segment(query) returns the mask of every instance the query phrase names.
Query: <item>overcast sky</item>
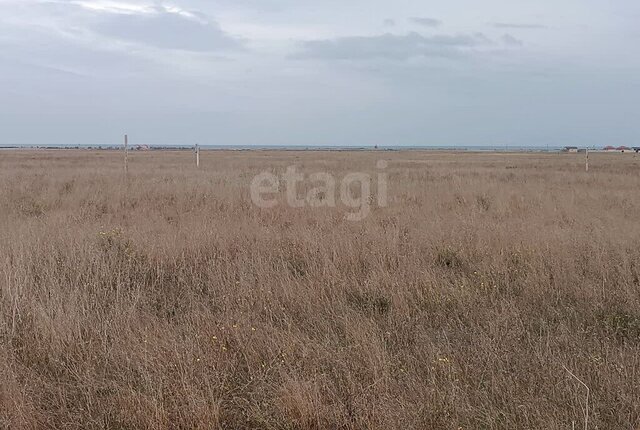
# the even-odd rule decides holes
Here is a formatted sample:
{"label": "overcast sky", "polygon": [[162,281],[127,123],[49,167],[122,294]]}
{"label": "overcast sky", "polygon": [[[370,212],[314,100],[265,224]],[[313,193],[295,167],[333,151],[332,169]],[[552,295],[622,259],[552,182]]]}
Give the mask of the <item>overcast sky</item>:
{"label": "overcast sky", "polygon": [[134,143],[168,144],[397,145],[570,145],[640,144],[640,2],[636,0],[452,0],[446,1],[386,0],[0,0],[0,144],[118,144],[126,131]]}

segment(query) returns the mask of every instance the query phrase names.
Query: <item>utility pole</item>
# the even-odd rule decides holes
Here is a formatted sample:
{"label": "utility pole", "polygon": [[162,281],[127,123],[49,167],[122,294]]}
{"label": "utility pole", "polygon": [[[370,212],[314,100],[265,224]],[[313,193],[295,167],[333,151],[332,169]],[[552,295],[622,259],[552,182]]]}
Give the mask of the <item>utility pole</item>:
{"label": "utility pole", "polygon": [[585,164],[585,171],[588,172],[589,170],[589,148],[587,147],[585,151],[586,151]]}
{"label": "utility pole", "polygon": [[125,175],[128,174],[128,135],[125,134],[124,139],[124,167]]}

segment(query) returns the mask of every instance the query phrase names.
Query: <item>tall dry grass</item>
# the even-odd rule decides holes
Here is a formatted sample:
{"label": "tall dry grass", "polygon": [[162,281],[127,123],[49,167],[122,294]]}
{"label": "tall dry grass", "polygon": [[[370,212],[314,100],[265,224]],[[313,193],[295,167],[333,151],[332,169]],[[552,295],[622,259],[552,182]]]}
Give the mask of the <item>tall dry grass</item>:
{"label": "tall dry grass", "polygon": [[[315,428],[556,429],[585,428],[585,389],[567,370],[590,387],[588,429],[637,429],[640,425],[640,160],[630,155],[591,155],[591,171],[585,174],[580,154],[524,154],[203,152],[201,171],[194,171],[189,153],[133,153],[128,182],[122,179],[122,154],[107,152],[2,152],[0,160],[0,425],[6,428],[220,428],[311,429]],[[293,163],[306,173],[324,170],[340,176],[354,170],[373,172],[378,159],[389,159],[389,207],[376,209],[361,223],[343,221],[344,208],[257,208],[250,203],[248,183],[261,170],[280,172]]]}

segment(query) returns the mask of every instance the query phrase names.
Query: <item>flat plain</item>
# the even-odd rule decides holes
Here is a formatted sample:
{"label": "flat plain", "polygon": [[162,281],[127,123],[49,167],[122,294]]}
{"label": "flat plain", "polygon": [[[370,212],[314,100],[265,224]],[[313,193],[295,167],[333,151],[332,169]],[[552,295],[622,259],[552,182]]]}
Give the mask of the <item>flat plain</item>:
{"label": "flat plain", "polygon": [[[122,153],[107,151],[1,151],[0,164],[0,426],[8,429],[167,428],[362,429],[638,429],[640,424],[640,160],[631,154],[591,154],[589,173],[584,170],[584,154],[520,153],[202,151],[200,169],[195,168],[191,152],[131,152],[125,181]],[[276,207],[262,209],[251,202],[249,183],[262,170],[280,174],[294,164],[301,173],[328,172],[339,180],[352,171],[379,175],[378,160],[387,160],[388,206],[376,207],[360,222],[345,221],[346,207],[289,207],[282,189]]]}

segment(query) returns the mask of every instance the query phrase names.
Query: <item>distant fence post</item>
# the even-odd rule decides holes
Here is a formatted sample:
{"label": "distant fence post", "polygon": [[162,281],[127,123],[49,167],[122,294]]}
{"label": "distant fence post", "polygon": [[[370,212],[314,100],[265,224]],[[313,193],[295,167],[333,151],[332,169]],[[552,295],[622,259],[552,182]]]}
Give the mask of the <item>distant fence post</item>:
{"label": "distant fence post", "polygon": [[588,172],[589,170],[589,150],[590,149],[586,148],[585,167],[585,171]]}
{"label": "distant fence post", "polygon": [[128,135],[125,134],[124,139],[124,166],[125,176],[128,172]]}
{"label": "distant fence post", "polygon": [[199,168],[200,164],[200,148],[198,144],[196,144],[195,147],[195,153],[196,167]]}

